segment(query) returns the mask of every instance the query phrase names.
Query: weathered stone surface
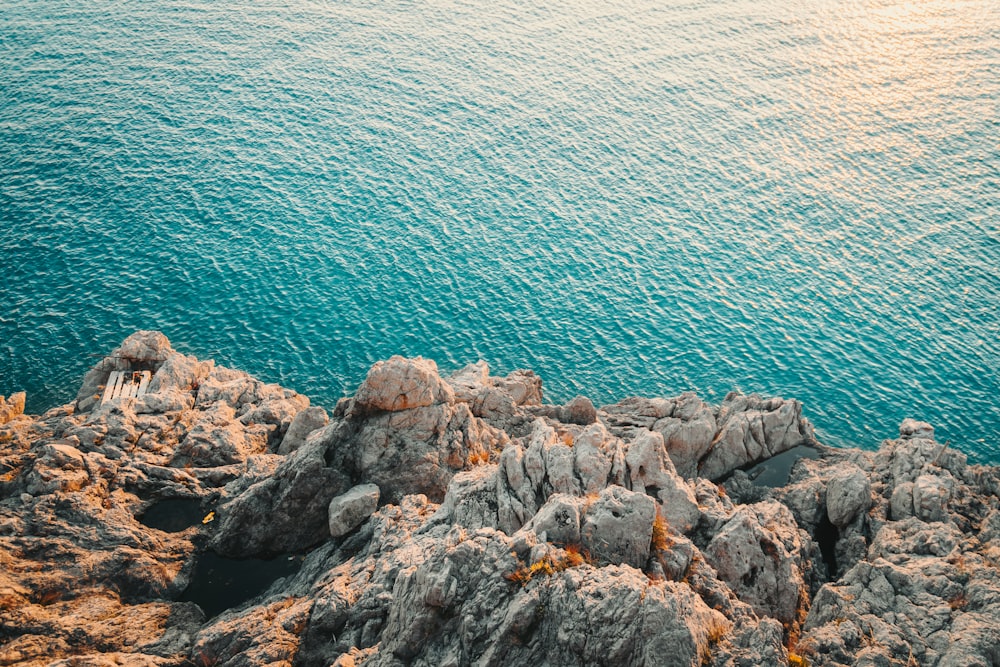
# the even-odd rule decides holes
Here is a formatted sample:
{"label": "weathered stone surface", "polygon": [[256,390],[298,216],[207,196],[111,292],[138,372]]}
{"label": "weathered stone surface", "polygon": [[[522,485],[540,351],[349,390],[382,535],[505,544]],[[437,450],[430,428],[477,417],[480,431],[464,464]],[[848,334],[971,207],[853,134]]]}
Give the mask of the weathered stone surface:
{"label": "weathered stone surface", "polygon": [[925,439],[934,440],[934,429],[930,424],[909,418],[907,418],[900,424],[899,433],[900,438],[905,440],[916,439]]}
{"label": "weathered stone surface", "polygon": [[850,464],[846,464],[829,479],[827,494],[827,514],[832,524],[841,528],[846,527],[858,514],[867,511],[871,501],[871,486],[867,475],[857,466]]}
{"label": "weathered stone surface", "polygon": [[656,432],[641,432],[628,445],[625,457],[633,490],[651,494],[661,502],[661,514],[676,531],[685,532],[694,527],[700,516],[698,504],[693,492],[686,482],[678,476],[664,446],[662,435]]}
{"label": "weathered stone surface", "polygon": [[532,371],[528,370],[517,370],[502,378],[498,378],[494,384],[510,395],[518,406],[541,405],[543,397],[542,384],[541,378]]}
{"label": "weathered stone surface", "polygon": [[188,464],[198,467],[210,467],[227,465],[245,461],[250,455],[261,453],[267,450],[268,430],[259,428],[251,429],[242,424],[236,419],[234,410],[223,401],[219,401],[202,413],[200,419],[193,425],[185,438],[179,443],[174,460],[181,465]]}
{"label": "weathered stone surface", "polygon": [[562,421],[572,424],[585,425],[593,424],[597,419],[597,412],[592,402],[588,398],[581,396],[576,396],[563,407],[562,412]]}
{"label": "weathered stone surface", "polygon": [[951,484],[942,476],[925,474],[917,477],[912,486],[914,513],[920,518],[926,521],[941,521],[945,519],[947,514],[947,505],[951,495]]}
{"label": "weathered stone surface", "polygon": [[[541,383],[530,371],[492,378],[485,363],[472,364],[442,381],[431,361],[395,358],[374,369],[356,396],[339,402],[331,417],[294,392],[174,351],[156,332],[139,332],[87,375],[95,392],[115,364],[141,364],[155,372],[157,392],[98,406],[87,391],[74,404],[0,424],[0,664],[299,665],[713,664],[717,667],[788,664],[793,651],[815,665],[991,665],[1000,663],[1000,506],[1000,471],[968,464],[964,454],[934,441],[931,426],[909,421],[875,453],[817,447],[792,467],[787,485],[773,489],[751,471],[735,471],[722,487],[702,477],[772,454],[812,433],[794,401],[731,395],[717,410],[691,394],[669,399],[628,399],[581,417],[564,406],[541,405]],[[302,569],[208,621],[194,604],[174,602],[192,576],[194,558],[208,549],[238,557],[300,554]],[[199,516],[169,532],[144,525],[162,500],[194,499]]]}
{"label": "weathered stone surface", "polygon": [[334,537],[340,537],[353,530],[369,517],[378,508],[379,494],[379,489],[377,485],[371,484],[364,484],[352,488],[347,492],[332,499],[328,509],[330,534]]}
{"label": "weathered stone surface", "polygon": [[644,566],[648,558],[653,524],[656,512],[656,504],[648,495],[628,491],[623,487],[612,485],[603,490],[598,498],[585,507],[580,529],[582,545],[600,562],[630,565],[637,568]]}
{"label": "weathered stone surface", "polygon": [[454,402],[454,390],[439,376],[437,366],[433,361],[420,358],[407,359],[397,355],[386,361],[376,363],[370,370],[355,397],[356,404],[364,409],[387,411],[391,412]]}
{"label": "weathered stone surface", "polygon": [[759,614],[769,616],[789,625],[797,621],[799,608],[805,603],[804,582],[800,568],[802,547],[795,523],[790,511],[778,503],[768,502],[739,508],[713,538],[704,551],[705,557],[721,579],[744,601],[750,604]]}
{"label": "weathered stone surface", "polygon": [[698,463],[710,449],[717,430],[717,426],[714,413],[710,406],[692,393],[688,392],[678,397],[675,401],[670,417],[658,420],[653,424],[652,429],[663,436],[668,452],[679,475],[690,478],[697,476]]}
{"label": "weathered stone surface", "polygon": [[296,414],[292,420],[282,440],[278,449],[279,454],[285,455],[295,451],[303,445],[310,434],[326,426],[329,422],[329,417],[323,408],[314,406],[306,408]]}
{"label": "weathered stone surface", "polygon": [[326,449],[325,443],[317,438],[286,457],[273,474],[255,483],[218,507],[212,543],[213,548],[222,554],[234,557],[264,556],[300,550],[318,543],[329,536],[328,508],[332,499],[351,487],[351,480],[344,470],[328,467],[324,457]]}

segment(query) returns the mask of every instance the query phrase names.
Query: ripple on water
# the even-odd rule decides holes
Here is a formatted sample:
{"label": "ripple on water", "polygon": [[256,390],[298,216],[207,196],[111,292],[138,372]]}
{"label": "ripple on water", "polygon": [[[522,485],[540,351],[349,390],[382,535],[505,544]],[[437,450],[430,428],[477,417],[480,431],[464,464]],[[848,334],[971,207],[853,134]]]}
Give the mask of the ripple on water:
{"label": "ripple on water", "polygon": [[732,388],[798,397],[826,441],[874,447],[905,416],[921,417],[980,459],[997,460],[1000,378],[1000,242],[994,202],[1000,163],[995,124],[1000,56],[997,3],[977,0],[788,7],[774,0],[606,5],[560,2],[537,8],[508,3],[386,7],[363,0],[242,7],[207,2],[130,4],[11,1],[3,13],[6,92],[0,103],[0,269],[0,392],[26,389],[34,412],[70,399],[92,358],[138,328],[160,327],[178,347],[289,385],[328,405],[355,388],[372,362],[396,353],[433,357],[445,371],[484,357],[499,373],[530,366],[544,377],[549,398],[560,402],[579,392],[608,403],[629,394],[674,394],[691,388],[716,401]]}

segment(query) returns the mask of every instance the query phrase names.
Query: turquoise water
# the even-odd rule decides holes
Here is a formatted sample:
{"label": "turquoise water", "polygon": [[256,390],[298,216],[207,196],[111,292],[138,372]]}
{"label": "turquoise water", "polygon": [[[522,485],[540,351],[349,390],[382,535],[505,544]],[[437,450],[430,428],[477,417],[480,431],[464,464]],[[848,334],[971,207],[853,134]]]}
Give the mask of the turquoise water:
{"label": "turquoise water", "polygon": [[178,348],[296,388],[328,407],[358,385],[370,363],[395,353],[431,357],[446,371],[482,357],[499,373],[527,366],[542,375],[549,399],[562,402],[579,392],[606,403],[630,394],[671,395],[690,388],[715,401],[733,388],[800,398],[825,442],[874,447],[907,416],[919,417],[981,460],[1000,462],[1000,8],[996,0],[844,1],[547,2],[429,0],[250,3],[195,0],[5,0],[0,13],[0,392],[27,389],[31,411],[72,399],[85,368],[136,328],[161,328]]}

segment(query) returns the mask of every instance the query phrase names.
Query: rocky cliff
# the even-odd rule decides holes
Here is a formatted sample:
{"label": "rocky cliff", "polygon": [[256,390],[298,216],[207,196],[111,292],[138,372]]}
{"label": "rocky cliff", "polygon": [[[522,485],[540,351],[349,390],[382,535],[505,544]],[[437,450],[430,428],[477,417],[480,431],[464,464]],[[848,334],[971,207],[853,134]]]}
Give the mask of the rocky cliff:
{"label": "rocky cliff", "polygon": [[[1000,665],[1000,469],[968,465],[965,456],[935,441],[931,426],[909,420],[876,452],[820,446],[797,401],[732,394],[716,407],[689,393],[675,398],[631,398],[597,409],[584,397],[560,406],[544,404],[541,380],[528,370],[494,378],[482,361],[443,377],[432,361],[397,357],[375,364],[355,394],[327,412],[295,392],[178,352],[157,332],[136,332],[86,374],[75,402],[37,416],[23,415],[23,394],[0,400],[0,665],[638,665]],[[112,370],[153,370],[146,396],[100,402]]]}

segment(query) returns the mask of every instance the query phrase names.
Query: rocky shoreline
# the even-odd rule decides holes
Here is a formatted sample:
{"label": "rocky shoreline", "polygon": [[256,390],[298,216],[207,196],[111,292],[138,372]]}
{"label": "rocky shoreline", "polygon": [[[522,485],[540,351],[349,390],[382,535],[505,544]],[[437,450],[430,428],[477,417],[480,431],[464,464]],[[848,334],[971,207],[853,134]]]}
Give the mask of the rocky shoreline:
{"label": "rocky shoreline", "polygon": [[[909,420],[877,452],[822,447],[797,401],[732,394],[716,407],[689,393],[675,398],[631,398],[599,409],[583,397],[561,406],[544,404],[541,379],[528,370],[494,378],[482,361],[443,378],[432,361],[397,357],[375,364],[353,397],[342,399],[330,415],[298,393],[175,351],[160,332],[135,332],[84,376],[76,401],[38,416],[25,415],[23,393],[0,401],[0,665],[673,665],[833,665],[962,667],[1000,665],[1000,468],[970,465],[963,454],[935,441],[931,425]],[[152,370],[147,395],[101,402],[103,387],[113,370]]]}

